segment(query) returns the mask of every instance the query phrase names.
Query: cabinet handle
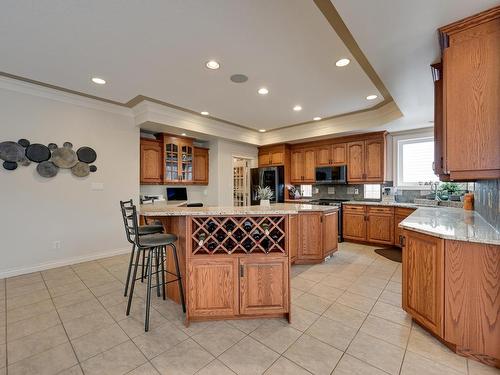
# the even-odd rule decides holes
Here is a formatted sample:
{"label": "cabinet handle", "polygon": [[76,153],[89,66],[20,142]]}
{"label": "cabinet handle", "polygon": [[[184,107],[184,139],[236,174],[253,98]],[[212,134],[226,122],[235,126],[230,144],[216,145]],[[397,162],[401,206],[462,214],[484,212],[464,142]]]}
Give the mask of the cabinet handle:
{"label": "cabinet handle", "polygon": [[401,235],[399,237],[400,241],[400,245],[403,247],[404,247],[406,243],[405,236]]}
{"label": "cabinet handle", "polygon": [[240,265],[240,277],[244,277],[244,265]]}

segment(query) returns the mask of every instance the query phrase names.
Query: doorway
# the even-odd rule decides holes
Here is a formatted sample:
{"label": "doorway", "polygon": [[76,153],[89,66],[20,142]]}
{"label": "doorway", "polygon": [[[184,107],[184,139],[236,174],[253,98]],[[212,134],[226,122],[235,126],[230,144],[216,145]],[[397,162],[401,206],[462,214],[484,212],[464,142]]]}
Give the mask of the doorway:
{"label": "doorway", "polygon": [[241,158],[237,157],[233,157],[233,206],[246,206],[250,205],[250,159]]}

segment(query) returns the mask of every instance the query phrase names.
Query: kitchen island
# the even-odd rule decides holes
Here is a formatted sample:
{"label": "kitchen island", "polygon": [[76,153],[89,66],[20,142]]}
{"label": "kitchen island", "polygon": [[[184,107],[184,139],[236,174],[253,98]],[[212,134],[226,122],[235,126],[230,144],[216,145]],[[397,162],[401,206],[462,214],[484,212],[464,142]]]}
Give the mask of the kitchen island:
{"label": "kitchen island", "polygon": [[[177,246],[186,299],[186,324],[198,320],[251,318],[260,317],[284,317],[290,320],[290,265],[294,257],[302,256],[306,261],[319,262],[337,249],[337,207],[296,204],[275,204],[269,207],[259,206],[233,207],[174,207],[163,204],[149,204],[141,206],[140,214],[147,219],[161,220],[166,232],[178,235]],[[175,283],[167,284],[167,296],[178,303],[179,297]],[[170,251],[167,260],[167,271],[173,271],[174,262]],[[324,217],[332,230],[321,230]],[[322,251],[313,254],[311,250],[317,248]],[[167,273],[167,280],[174,278]]]}

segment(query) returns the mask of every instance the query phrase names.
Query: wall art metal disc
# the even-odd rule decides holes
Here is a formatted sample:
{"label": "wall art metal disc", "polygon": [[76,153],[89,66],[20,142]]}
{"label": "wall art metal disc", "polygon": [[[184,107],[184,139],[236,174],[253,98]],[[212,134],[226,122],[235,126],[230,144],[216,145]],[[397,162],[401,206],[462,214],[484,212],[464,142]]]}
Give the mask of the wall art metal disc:
{"label": "wall art metal disc", "polygon": [[51,153],[48,147],[42,144],[35,143],[30,145],[26,148],[26,157],[30,160],[38,163],[49,160],[51,156]]}
{"label": "wall art metal disc", "polygon": [[52,156],[51,160],[54,164],[60,168],[69,169],[76,165],[78,161],[76,152],[69,148],[63,147],[59,148],[52,152]]}
{"label": "wall art metal disc", "polygon": [[78,177],[84,177],[89,175],[90,171],[89,164],[82,162],[78,162],[76,165],[71,168],[71,170],[72,174]]}
{"label": "wall art metal disc", "polygon": [[86,163],[93,163],[97,158],[97,153],[91,148],[87,146],[83,146],[85,147],[81,147],[77,150],[77,154],[79,161]]}
{"label": "wall art metal disc", "polygon": [[97,170],[97,166],[94,165],[90,165],[89,170],[90,168],[90,172],[96,172]]}
{"label": "wall art metal disc", "polygon": [[50,143],[49,142],[48,147],[51,151],[55,151],[58,147],[58,145],[54,143]]}
{"label": "wall art metal disc", "polygon": [[70,142],[64,142],[63,145],[63,147],[67,148],[71,148],[69,149],[73,148],[73,144]]}
{"label": "wall art metal disc", "polygon": [[22,138],[24,139],[19,139],[17,143],[23,147],[25,148],[29,146],[30,145],[30,141],[26,139]]}
{"label": "wall art metal disc", "polygon": [[39,175],[46,178],[50,178],[56,176],[59,170],[59,168],[54,164],[50,161],[45,161],[38,164],[36,169]]}
{"label": "wall art metal disc", "polygon": [[3,168],[7,170],[13,170],[17,169],[18,165],[18,163],[17,162],[5,161],[3,163]]}
{"label": "wall art metal disc", "polygon": [[23,147],[15,142],[8,141],[0,143],[0,159],[5,161],[16,162],[22,161],[24,158],[24,154],[25,152]]}

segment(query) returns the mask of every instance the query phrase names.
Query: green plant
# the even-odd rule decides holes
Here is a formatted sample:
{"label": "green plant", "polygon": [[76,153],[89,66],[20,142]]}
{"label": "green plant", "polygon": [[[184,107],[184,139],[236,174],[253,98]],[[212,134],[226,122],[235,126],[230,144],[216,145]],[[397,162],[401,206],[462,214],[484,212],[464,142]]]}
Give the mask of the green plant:
{"label": "green plant", "polygon": [[257,198],[261,200],[268,200],[272,199],[273,195],[274,195],[273,192],[269,186],[264,187],[259,186],[257,189]]}
{"label": "green plant", "polygon": [[454,194],[458,194],[461,190],[460,186],[456,183],[452,182],[445,182],[439,185],[439,191],[443,192],[447,191],[450,195]]}

